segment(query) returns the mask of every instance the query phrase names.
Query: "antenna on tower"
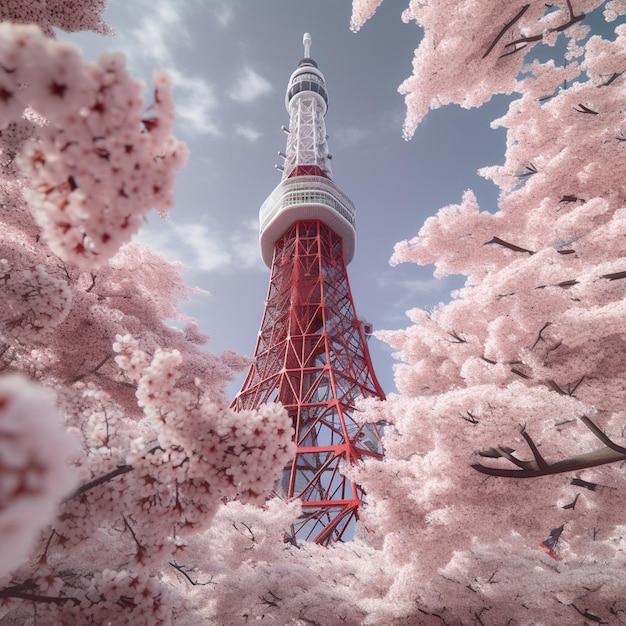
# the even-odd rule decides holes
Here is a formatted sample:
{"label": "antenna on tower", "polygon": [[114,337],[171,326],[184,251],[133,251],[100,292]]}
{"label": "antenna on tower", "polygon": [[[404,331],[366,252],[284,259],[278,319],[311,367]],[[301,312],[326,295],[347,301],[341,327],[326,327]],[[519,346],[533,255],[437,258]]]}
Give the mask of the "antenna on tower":
{"label": "antenna on tower", "polygon": [[304,58],[310,58],[310,57],[311,35],[309,33],[305,33],[303,37],[304,53]]}

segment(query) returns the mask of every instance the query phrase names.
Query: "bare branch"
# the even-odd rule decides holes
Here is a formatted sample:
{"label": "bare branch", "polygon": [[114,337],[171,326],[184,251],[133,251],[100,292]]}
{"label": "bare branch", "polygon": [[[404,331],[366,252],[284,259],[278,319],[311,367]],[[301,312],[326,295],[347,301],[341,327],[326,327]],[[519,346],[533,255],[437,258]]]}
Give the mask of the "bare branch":
{"label": "bare branch", "polygon": [[470,423],[475,425],[479,423],[479,421],[473,413],[468,410],[465,414],[461,413],[460,414],[461,418]]}
{"label": "bare branch", "polygon": [[25,584],[20,584],[0,589],[0,598],[14,598],[33,601],[35,602],[61,604],[68,602],[72,603],[76,606],[80,604],[80,600],[76,598],[64,596],[47,596],[31,593],[27,590],[32,590],[33,586]]}
{"label": "bare branch", "polygon": [[549,387],[560,395],[567,395],[565,391],[553,380],[548,380],[547,383]]}
{"label": "bare branch", "polygon": [[[517,478],[528,478],[575,471],[597,466],[626,460],[626,448],[616,444],[587,417],[582,417],[581,420],[605,446],[597,450],[567,458],[553,463],[546,462],[539,452],[537,447],[531,437],[523,429],[521,433],[534,456],[533,460],[524,461],[513,457],[511,448],[499,447],[493,448],[477,453],[481,456],[489,458],[504,458],[518,467],[519,469],[486,466],[480,463],[471,464],[472,468],[484,474],[493,476]],[[571,483],[580,486],[588,486],[581,483]]]}
{"label": "bare branch", "polygon": [[66,502],[81,495],[86,492],[98,486],[107,482],[120,475],[122,475],[134,469],[131,465],[123,464],[125,465],[120,465],[114,470],[106,474],[92,480],[78,488],[69,496],[65,500]]}
{"label": "bare branch", "polygon": [[548,468],[548,464],[542,456],[534,442],[523,426],[522,425],[520,432],[522,436],[531,450],[538,467],[543,470]]}
{"label": "bare branch", "polygon": [[567,504],[562,506],[561,508],[566,509],[570,509],[574,510],[578,499],[580,495],[578,492],[575,496],[573,501]]}
{"label": "bare branch", "polygon": [[533,251],[526,249],[510,243],[503,240],[498,237],[494,236],[491,240],[484,243],[483,245],[497,244],[514,251],[527,253],[532,256],[534,253]]}
{"label": "bare branch", "polygon": [[574,279],[570,279],[570,280],[563,281],[557,284],[556,286],[566,289],[570,287],[574,286],[578,284],[578,281]]}
{"label": "bare branch", "polygon": [[517,175],[520,178],[522,178],[530,176],[537,173],[538,171],[534,165],[533,163],[530,163],[524,167],[526,171],[522,173]]}
{"label": "bare branch", "polygon": [[506,33],[524,14],[530,6],[529,4],[523,6],[517,14],[508,22],[504,26],[490,45],[487,50],[482,57],[483,59],[487,57],[497,44],[498,42]]}
{"label": "bare branch", "polygon": [[511,368],[511,372],[519,376],[524,379],[530,379],[531,377],[520,370],[521,369],[515,368]]}
{"label": "bare branch", "polygon": [[581,616],[594,622],[604,624],[608,624],[600,616],[586,609],[580,609],[570,602],[569,606],[573,607]]}
{"label": "bare branch", "polygon": [[596,85],[599,87],[608,86],[613,83],[616,79],[620,77],[624,72],[623,71],[621,72],[617,72],[612,75],[608,80],[603,83],[599,85]]}
{"label": "bare branch", "polygon": [[594,115],[598,115],[599,113],[587,107],[581,103],[580,103],[573,109],[575,110],[582,113]]}
{"label": "bare branch", "polygon": [[550,464],[545,469],[541,469],[535,466],[533,461],[526,461],[527,467],[523,469],[518,470],[506,468],[498,468],[486,466],[479,463],[470,465],[472,468],[484,474],[501,477],[522,478],[529,478],[580,470],[605,464],[626,460],[626,455],[620,454],[609,448],[601,448],[601,449],[575,456]]}
{"label": "bare branch", "polygon": [[[585,377],[584,374],[580,379],[573,387],[569,389],[568,394],[568,395],[573,397],[576,390],[579,386],[583,381],[584,381]],[[569,383],[568,386],[569,388]]]}
{"label": "bare branch", "polygon": [[215,584],[212,579],[206,582],[194,581],[184,569],[182,566],[173,561],[168,563],[175,569],[179,572],[194,586],[205,586],[211,584]]}
{"label": "bare branch", "polygon": [[113,357],[113,353],[109,353],[94,367],[89,371],[83,374],[81,374],[74,378],[71,382],[74,383],[79,381],[83,379],[87,376],[91,374],[98,374],[100,369]]}
{"label": "bare branch", "polygon": [[575,478],[573,479],[572,479],[570,484],[574,485],[575,486],[579,486],[587,489],[591,491],[595,491],[598,485],[595,483],[590,482],[579,478]]}
{"label": "bare branch", "polygon": [[94,287],[95,287],[97,274],[96,275],[93,271],[91,274],[92,282],[90,286],[86,289],[86,292],[91,292]]}
{"label": "bare branch", "polygon": [[609,280],[614,280],[626,278],[626,271],[620,271],[622,272],[612,273],[606,274],[601,276],[601,278],[605,278]]}
{"label": "bare branch", "polygon": [[543,331],[551,325],[552,325],[552,322],[547,321],[544,325],[540,330],[538,333],[537,339],[531,348],[532,351],[540,341],[544,340],[543,336],[542,335]]}
{"label": "bare branch", "polygon": [[592,420],[586,416],[582,416],[580,419],[598,439],[608,447],[617,452],[626,456],[626,448],[625,448],[614,443]]}
{"label": "bare branch", "polygon": [[[569,19],[561,25],[551,30],[551,32],[562,32],[576,23],[583,20],[586,16],[586,14],[582,13],[578,15],[574,15],[573,9],[569,0],[567,0],[569,15]],[[505,48],[513,47],[513,50],[500,56],[504,56],[516,52],[523,48],[517,48],[517,44],[522,44],[531,43],[539,41],[543,38],[543,34],[539,34],[537,35],[521,37],[509,43],[505,44]]]}
{"label": "bare branch", "polygon": [[449,331],[448,334],[455,340],[450,343],[467,343],[467,340],[461,335],[463,334],[458,333],[455,331]]}

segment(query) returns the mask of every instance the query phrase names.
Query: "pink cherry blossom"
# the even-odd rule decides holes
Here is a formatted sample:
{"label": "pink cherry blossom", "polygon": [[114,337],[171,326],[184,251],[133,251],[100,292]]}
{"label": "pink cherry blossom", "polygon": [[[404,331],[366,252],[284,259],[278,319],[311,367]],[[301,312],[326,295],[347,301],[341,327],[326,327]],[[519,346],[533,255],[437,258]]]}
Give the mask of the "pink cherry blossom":
{"label": "pink cherry blossom", "polygon": [[[626,13],[624,1],[568,0],[554,4],[474,0],[409,3],[403,17],[425,29],[414,58],[414,74],[401,85],[407,104],[406,137],[411,136],[429,110],[451,103],[477,107],[498,93],[514,94],[507,111],[493,124],[507,129],[507,149],[502,162],[480,170],[501,190],[497,211],[485,211],[471,190],[427,219],[418,233],[397,244],[391,263],[435,264],[435,275],[463,274],[466,284],[435,310],[409,309],[407,328],[377,333],[397,352],[396,394],[359,404],[358,419],[385,424],[385,458],[344,469],[368,494],[352,541],[326,548],[301,542],[288,531],[300,513],[300,504],[269,496],[292,450],[290,418],[279,404],[236,414],[228,407],[227,384],[248,360],[229,351],[217,356],[203,348],[209,337],[177,309],[188,293],[180,269],[128,238],[147,209],[168,209],[175,171],[184,161],[184,148],[170,136],[173,107],[167,77],[157,74],[155,103],[145,107],[120,55],[106,55],[95,64],[84,64],[75,47],[45,38],[35,26],[101,29],[102,2],[81,3],[82,14],[72,17],[69,3],[23,1],[3,5],[0,14],[18,24],[0,24],[1,176],[0,313],[0,624],[248,624],[254,621],[282,624],[623,624],[626,613],[623,493],[626,486],[624,361],[626,189],[624,107],[626,27],[591,32],[583,15],[596,10],[609,22]],[[381,0],[353,1],[352,29],[373,18]],[[531,56],[540,41],[548,49],[562,41],[568,64]],[[175,318],[182,330],[163,322]],[[128,124],[119,111],[132,111]]]}
{"label": "pink cherry blossom", "polygon": [[38,387],[20,376],[0,378],[0,548],[2,555],[0,566],[0,578],[20,564],[31,548],[34,539],[40,530],[54,519],[58,499],[68,494],[75,485],[78,478],[67,465],[76,452],[78,441],[63,429],[60,415],[54,408],[51,396]]}

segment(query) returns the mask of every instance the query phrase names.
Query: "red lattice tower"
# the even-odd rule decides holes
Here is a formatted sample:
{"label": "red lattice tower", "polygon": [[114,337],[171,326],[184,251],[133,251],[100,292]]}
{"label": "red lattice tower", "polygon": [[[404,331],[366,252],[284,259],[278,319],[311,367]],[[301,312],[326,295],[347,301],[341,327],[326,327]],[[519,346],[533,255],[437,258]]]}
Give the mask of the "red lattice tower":
{"label": "red lattice tower", "polygon": [[369,397],[384,398],[384,393],[375,377],[367,345],[366,325],[357,318],[349,284],[346,266],[354,256],[356,239],[354,205],[331,179],[324,118],[328,103],[324,79],[315,62],[309,58],[310,36],[304,35],[305,57],[290,78],[286,98],[290,124],[282,179],[260,210],[260,244],[263,260],[271,269],[269,289],[253,362],[233,406],[241,410],[255,408],[266,402],[282,402],[291,417],[295,431],[296,453],[275,491],[287,499],[301,498],[304,514],[293,530],[294,537],[327,545],[346,537],[365,498],[362,489],[342,475],[343,467],[367,457],[381,458],[380,434],[376,425],[360,424],[353,418],[356,400]]}

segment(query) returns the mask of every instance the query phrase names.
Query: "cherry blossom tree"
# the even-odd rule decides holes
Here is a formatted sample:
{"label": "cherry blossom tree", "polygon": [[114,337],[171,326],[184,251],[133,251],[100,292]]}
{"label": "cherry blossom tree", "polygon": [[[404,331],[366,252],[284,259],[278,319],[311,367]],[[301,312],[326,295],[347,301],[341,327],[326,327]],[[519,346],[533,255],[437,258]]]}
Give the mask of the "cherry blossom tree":
{"label": "cherry blossom tree", "polygon": [[51,28],[108,30],[100,19],[104,2],[4,2],[0,16],[14,20],[0,23],[0,224],[0,551],[0,624],[171,624],[175,608],[185,605],[175,587],[167,584],[165,572],[188,552],[188,538],[206,528],[222,502],[233,497],[257,505],[262,502],[291,453],[291,426],[283,409],[276,405],[237,414],[229,409],[225,389],[235,372],[247,367],[247,359],[229,351],[217,356],[201,348],[209,338],[177,310],[177,302],[188,294],[177,264],[168,263],[145,246],[129,242],[149,209],[165,214],[171,206],[175,171],[184,164],[187,149],[170,134],[174,116],[168,76],[155,73],[154,103],[145,106],[142,85],[127,73],[123,55],[105,54],[95,63],[84,63],[76,46],[50,38]]}
{"label": "cherry blossom tree", "polygon": [[[291,451],[289,421],[280,407],[268,406],[255,413],[232,414],[225,401],[225,383],[246,361],[233,353],[214,355],[200,348],[208,338],[177,311],[177,301],[187,293],[178,268],[129,240],[147,209],[168,210],[175,171],[184,162],[185,148],[170,135],[173,109],[167,77],[157,74],[154,104],[144,106],[139,85],[126,73],[122,57],[109,55],[87,65],[73,46],[47,38],[35,27],[103,30],[100,2],[85,2],[80,18],[62,10],[63,3],[10,3],[1,15],[17,23],[0,25],[1,239],[0,364],[6,376],[0,386],[0,624],[245,624],[258,619],[280,624],[622,624],[626,617],[622,571],[625,565],[624,474],[624,267],[626,26],[607,26],[626,11],[623,0],[562,0],[550,5],[520,1],[452,0],[428,3],[412,0],[403,15],[424,29],[411,76],[400,88],[407,101],[406,138],[412,136],[427,111],[451,103],[478,107],[499,92],[513,96],[507,112],[493,123],[508,129],[505,163],[481,171],[501,190],[497,212],[482,211],[473,192],[428,219],[415,237],[397,245],[392,261],[435,265],[436,275],[461,274],[468,278],[450,302],[430,311],[411,309],[407,329],[378,333],[398,351],[395,396],[361,405],[361,419],[385,423],[385,459],[345,469],[369,494],[354,541],[328,549],[299,542],[286,531],[299,514],[299,503],[264,499]],[[353,30],[372,17],[382,0],[353,0]],[[604,26],[590,33],[588,14],[595,13]],[[550,60],[535,54],[539,46],[554,51]],[[183,331],[165,324],[176,318]]]}
{"label": "cherry blossom tree", "polygon": [[[508,143],[504,165],[483,171],[502,189],[498,212],[481,212],[474,194],[467,192],[459,205],[446,207],[427,221],[415,238],[398,244],[392,262],[435,263],[437,275],[465,274],[468,282],[449,303],[430,311],[410,310],[410,327],[378,334],[398,350],[397,395],[361,405],[363,420],[386,422],[385,459],[345,470],[366,488],[368,500],[355,541],[323,550],[278,533],[299,513],[274,500],[256,511],[234,502],[217,513],[213,527],[195,538],[197,548],[169,574],[188,584],[190,611],[215,623],[244,624],[257,618],[283,624],[620,624],[624,622],[624,523],[620,492],[624,490],[623,289],[622,217],[624,202],[623,115],[624,27],[603,36],[587,32],[581,13],[593,11],[601,2],[547,6],[469,1],[411,4],[404,17],[429,25],[417,53],[419,71],[404,84],[407,95],[427,93],[425,110],[417,97],[408,97],[407,138],[428,109],[450,102],[477,107],[494,93],[516,94],[507,114],[495,123],[507,127]],[[568,64],[534,60],[532,48],[561,44]],[[437,72],[453,59],[467,59],[451,78],[438,86]],[[355,27],[381,3],[355,2]],[[608,2],[603,8],[608,21],[625,8]]]}
{"label": "cherry blossom tree", "polygon": [[[626,487],[624,433],[624,252],[623,239],[626,198],[624,155],[625,25],[608,26],[626,10],[623,2],[566,1],[553,3],[469,2],[411,3],[402,16],[424,28],[424,37],[414,57],[414,73],[400,87],[408,105],[404,136],[411,137],[427,111],[453,102],[465,107],[479,106],[497,93],[515,94],[507,113],[493,124],[508,129],[505,164],[480,171],[501,189],[497,212],[481,211],[474,193],[467,191],[459,205],[445,207],[426,221],[416,237],[398,244],[391,261],[435,264],[435,275],[465,274],[466,282],[449,303],[428,311],[411,309],[408,329],[378,333],[399,352],[395,378],[400,393],[366,409],[369,417],[390,423],[385,440],[386,461],[358,467],[354,474],[368,492],[369,502],[363,518],[372,530],[384,565],[398,572],[377,614],[381,622],[418,623],[624,623],[624,586],[617,574],[623,566],[624,522],[621,494]],[[354,2],[353,29],[373,14],[379,2]],[[606,22],[599,33],[590,33],[588,14],[598,8]],[[534,54],[536,46],[560,46],[549,60]]]}

